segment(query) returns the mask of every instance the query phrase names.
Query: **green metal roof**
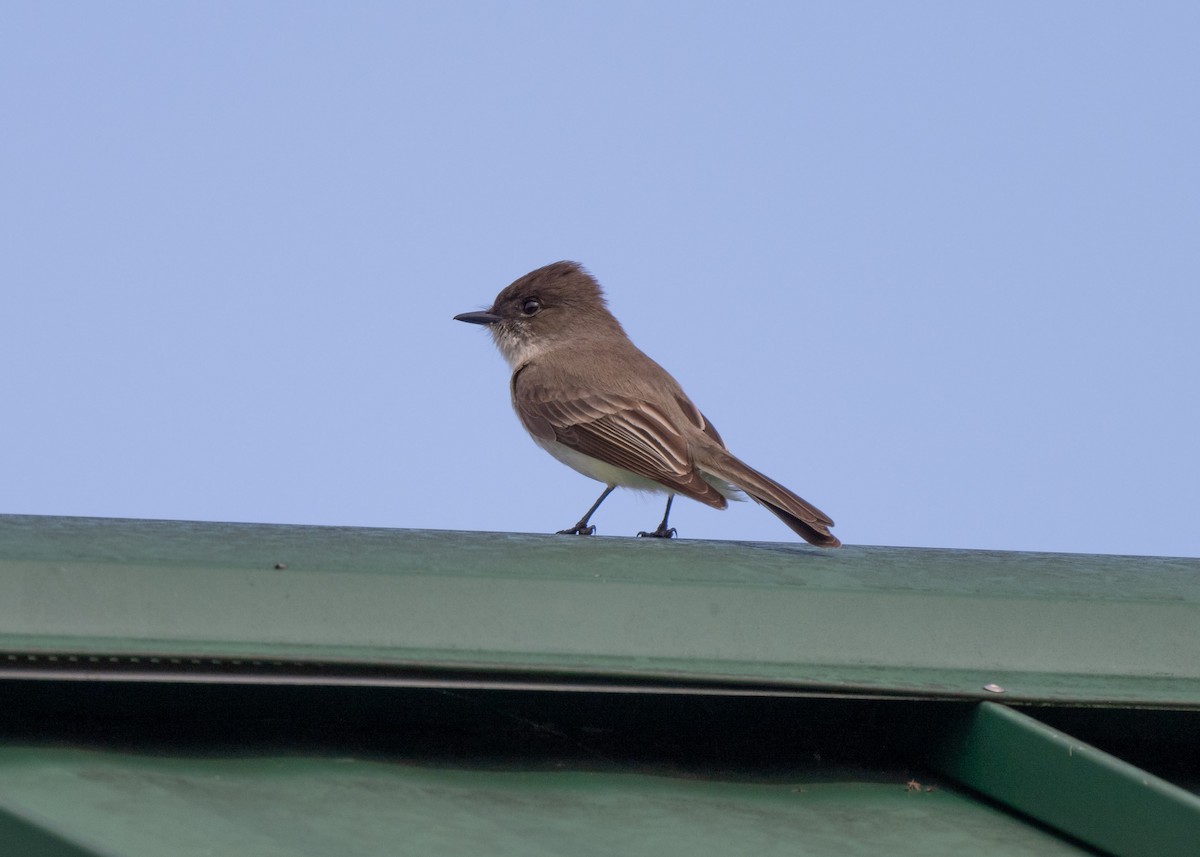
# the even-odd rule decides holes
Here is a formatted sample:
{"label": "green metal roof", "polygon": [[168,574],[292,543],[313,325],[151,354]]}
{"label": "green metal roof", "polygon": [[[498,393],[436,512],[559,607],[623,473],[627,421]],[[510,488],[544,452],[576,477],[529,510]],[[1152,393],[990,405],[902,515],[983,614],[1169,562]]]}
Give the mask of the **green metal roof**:
{"label": "green metal roof", "polygon": [[338,763],[315,758],[171,758],[75,750],[15,748],[0,751],[4,791],[19,792],[22,811],[36,820],[65,819],[55,830],[64,840],[88,843],[81,855],[102,844],[105,853],[143,857],[223,854],[262,857],[355,857],[381,854],[646,855],[698,854],[813,855],[987,855],[1073,857],[1079,849],[954,790],[909,792],[896,783],[841,780],[763,783],[684,779],[624,772],[490,770],[426,767],[347,759]]}
{"label": "green metal roof", "polygon": [[853,547],[823,552],[806,546],[180,522],[0,516],[0,839],[31,855],[372,854],[481,853],[562,854],[1064,854],[1193,855],[1200,831],[1200,560]]}

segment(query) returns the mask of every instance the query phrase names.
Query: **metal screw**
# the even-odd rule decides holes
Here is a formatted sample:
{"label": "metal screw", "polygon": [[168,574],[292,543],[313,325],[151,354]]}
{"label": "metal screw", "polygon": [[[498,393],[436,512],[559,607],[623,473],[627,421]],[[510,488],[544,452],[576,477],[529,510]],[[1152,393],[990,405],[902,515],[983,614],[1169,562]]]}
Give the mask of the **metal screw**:
{"label": "metal screw", "polygon": [[1006,692],[1006,689],[999,685],[994,683],[990,683],[983,686],[983,689],[989,692],[996,693],[1002,693]]}

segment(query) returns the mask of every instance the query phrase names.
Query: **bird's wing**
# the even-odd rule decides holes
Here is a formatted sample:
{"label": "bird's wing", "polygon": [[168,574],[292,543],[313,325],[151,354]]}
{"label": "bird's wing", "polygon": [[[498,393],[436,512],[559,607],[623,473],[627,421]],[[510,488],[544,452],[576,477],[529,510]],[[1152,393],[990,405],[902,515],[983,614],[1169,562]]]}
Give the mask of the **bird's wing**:
{"label": "bird's wing", "polygon": [[687,440],[662,410],[649,402],[622,395],[575,390],[565,395],[554,395],[535,383],[514,377],[514,406],[521,421],[535,437],[545,441],[555,441],[586,455],[658,483],[670,490],[717,508],[726,508],[726,499],[696,472]]}

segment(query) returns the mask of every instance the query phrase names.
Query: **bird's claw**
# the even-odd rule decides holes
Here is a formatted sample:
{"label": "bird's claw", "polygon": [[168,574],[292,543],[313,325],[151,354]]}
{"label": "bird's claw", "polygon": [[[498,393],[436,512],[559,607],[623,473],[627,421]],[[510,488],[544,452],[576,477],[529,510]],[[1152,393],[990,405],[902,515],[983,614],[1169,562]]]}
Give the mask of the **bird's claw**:
{"label": "bird's claw", "polygon": [[640,531],[637,534],[638,537],[654,538],[672,538],[678,534],[675,528],[664,529],[661,525],[654,532]]}
{"label": "bird's claw", "polygon": [[558,531],[555,533],[562,535],[576,535],[587,536],[594,535],[596,531],[595,525],[586,526],[578,523],[575,527]]}

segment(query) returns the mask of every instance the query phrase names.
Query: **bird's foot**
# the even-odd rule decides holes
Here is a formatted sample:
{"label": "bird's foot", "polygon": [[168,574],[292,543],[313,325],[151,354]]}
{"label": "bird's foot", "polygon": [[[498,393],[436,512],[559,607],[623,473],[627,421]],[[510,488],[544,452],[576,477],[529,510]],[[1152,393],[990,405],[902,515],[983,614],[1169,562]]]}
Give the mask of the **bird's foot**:
{"label": "bird's foot", "polygon": [[589,536],[595,534],[597,528],[593,525],[587,525],[581,522],[574,527],[555,532],[561,535],[572,535]]}
{"label": "bird's foot", "polygon": [[662,524],[653,532],[641,531],[637,533],[637,537],[654,538],[671,538],[677,535],[676,528],[665,528]]}

